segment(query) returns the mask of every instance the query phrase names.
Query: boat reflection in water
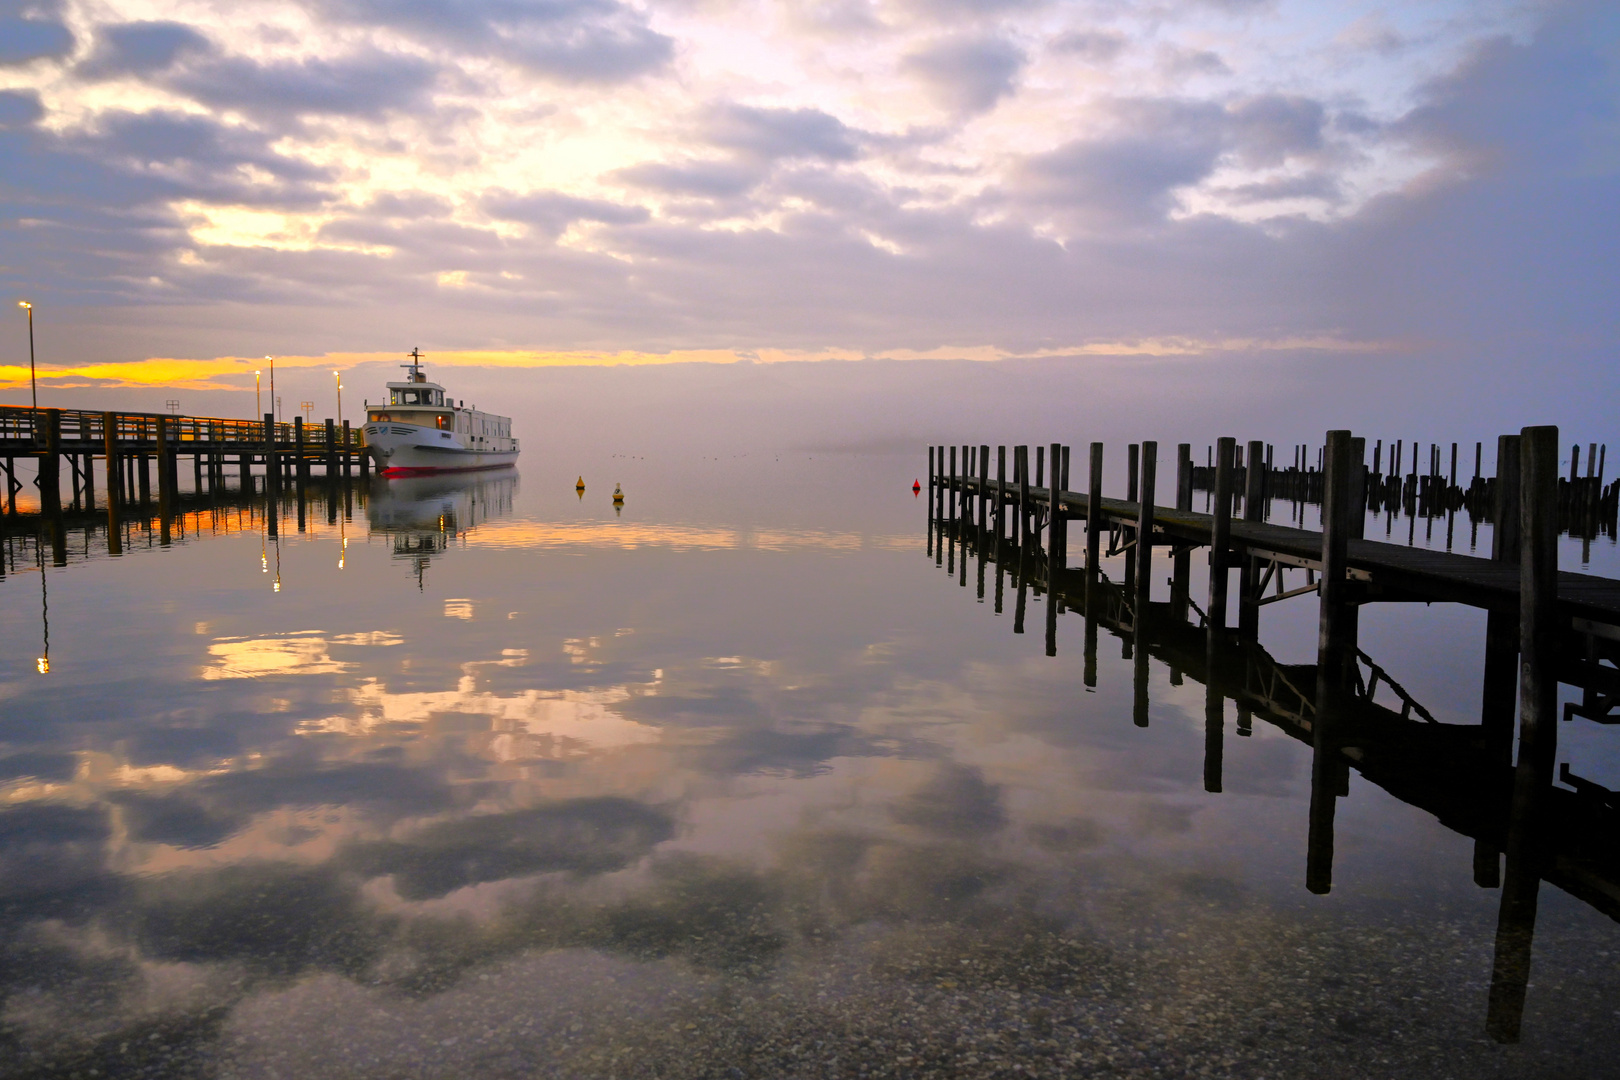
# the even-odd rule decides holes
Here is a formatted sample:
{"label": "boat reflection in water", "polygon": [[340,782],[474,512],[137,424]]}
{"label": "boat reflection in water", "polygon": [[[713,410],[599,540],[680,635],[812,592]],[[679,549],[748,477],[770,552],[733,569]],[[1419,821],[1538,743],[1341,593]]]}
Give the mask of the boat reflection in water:
{"label": "boat reflection in water", "polygon": [[484,521],[510,515],[519,486],[517,469],[506,469],[493,473],[471,474],[450,474],[377,480],[372,486],[366,513],[372,534],[391,539],[394,558],[411,561],[421,586],[425,569],[433,556],[444,553],[451,545],[462,541]]}

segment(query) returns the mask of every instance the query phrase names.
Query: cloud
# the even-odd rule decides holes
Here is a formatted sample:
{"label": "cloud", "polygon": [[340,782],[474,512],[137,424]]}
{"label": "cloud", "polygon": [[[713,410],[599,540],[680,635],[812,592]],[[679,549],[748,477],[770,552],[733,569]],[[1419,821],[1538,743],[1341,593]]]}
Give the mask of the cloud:
{"label": "cloud", "polygon": [[534,192],[521,195],[499,190],[485,196],[480,203],[485,212],[496,218],[530,224],[546,236],[557,237],[576,221],[588,221],[618,225],[635,224],[647,221],[650,215],[645,207],[570,196],[551,191]]}
{"label": "cloud", "polygon": [[45,114],[38,92],[30,90],[0,90],[0,130],[28,127],[38,122]]}
{"label": "cloud", "polygon": [[1014,81],[1028,59],[1023,50],[1010,42],[996,37],[964,37],[944,40],[906,57],[902,62],[902,68],[920,79],[938,104],[958,114],[967,115],[989,111],[1004,97],[1014,93]]}
{"label": "cloud", "polygon": [[317,7],[327,18],[369,28],[386,27],[407,34],[432,48],[450,47],[466,54],[496,57],[561,81],[583,83],[617,83],[661,69],[675,54],[672,39],[649,28],[644,13],[614,0],[542,0],[532,3],[513,0],[328,0]]}
{"label": "cloud", "polygon": [[757,164],[726,161],[692,161],[676,163],[651,162],[618,170],[613,174],[613,178],[632,186],[673,195],[685,195],[711,199],[728,199],[747,193],[765,178],[766,170]]}
{"label": "cloud", "polygon": [[0,67],[22,65],[35,60],[65,56],[75,48],[76,39],[66,25],[57,18],[61,6],[53,2],[38,4],[21,3],[16,0],[0,1]]}
{"label": "cloud", "polygon": [[1314,199],[1336,204],[1343,199],[1343,192],[1339,183],[1332,175],[1318,172],[1295,176],[1279,177],[1217,190],[1221,195],[1241,203],[1251,204],[1296,199]]}
{"label": "cloud", "polygon": [[1072,211],[1091,227],[1140,225],[1162,219],[1174,204],[1173,190],[1205,179],[1213,170],[1225,146],[1226,112],[1214,104],[1160,99],[1114,102],[1112,132],[1098,138],[1077,139],[1055,150],[1027,158],[1016,174],[1016,193],[1038,204]]}
{"label": "cloud", "polygon": [[1266,94],[1242,100],[1228,107],[1231,137],[1237,154],[1246,164],[1256,166],[1275,166],[1292,157],[1314,154],[1322,149],[1326,111],[1320,102],[1297,95]]}
{"label": "cloud", "polygon": [[1221,57],[1213,51],[1188,49],[1172,46],[1163,46],[1159,55],[1159,68],[1172,78],[1185,79],[1203,76],[1213,77],[1233,74],[1231,69]]}
{"label": "cloud", "polygon": [[386,113],[422,103],[430,94],[438,72],[437,66],[413,56],[367,48],[335,60],[320,59],[262,64],[240,57],[222,57],[203,64],[187,66],[167,79],[170,85],[202,103],[217,108],[234,109],[261,119],[283,119],[311,115],[333,115],[378,118]]}
{"label": "cloud", "polygon": [[707,118],[703,130],[708,141],[746,156],[764,160],[811,159],[826,161],[852,161],[860,155],[859,135],[834,116],[815,108],[760,108],[738,105],[727,105],[713,110]]}
{"label": "cloud", "polygon": [[1118,58],[1128,46],[1129,40],[1124,34],[1116,31],[1072,30],[1059,35],[1051,40],[1048,46],[1051,52],[1078,57],[1086,62],[1100,65],[1109,63]]}
{"label": "cloud", "polygon": [[214,47],[208,38],[185,24],[169,21],[140,21],[99,27],[96,32],[95,45],[91,53],[74,71],[85,79],[105,79],[128,75],[144,76],[167,69],[183,56],[213,52]]}

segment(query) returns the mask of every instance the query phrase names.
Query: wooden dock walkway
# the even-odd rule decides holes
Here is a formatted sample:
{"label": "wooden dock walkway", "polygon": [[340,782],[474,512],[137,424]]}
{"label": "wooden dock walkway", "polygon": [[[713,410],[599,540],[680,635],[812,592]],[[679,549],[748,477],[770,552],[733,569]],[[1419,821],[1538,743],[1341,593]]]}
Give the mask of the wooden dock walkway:
{"label": "wooden dock walkway", "polygon": [[[1173,683],[1191,672],[1206,684],[1206,788],[1219,791],[1225,697],[1239,705],[1239,732],[1258,713],[1312,746],[1311,806],[1305,880],[1312,893],[1332,888],[1334,808],[1352,766],[1388,788],[1415,791],[1410,765],[1419,761],[1464,773],[1435,812],[1476,839],[1476,881],[1502,890],[1496,951],[1486,1027],[1501,1042],[1517,1041],[1527,991],[1537,892],[1546,879],[1620,919],[1620,795],[1564,773],[1575,792],[1554,787],[1558,722],[1580,717],[1603,724],[1620,723],[1620,580],[1558,571],[1559,532],[1593,535],[1593,521],[1612,520],[1619,484],[1606,486],[1588,454],[1588,476],[1560,477],[1558,429],[1538,426],[1497,440],[1498,475],[1485,484],[1477,474],[1467,494],[1492,523],[1490,559],[1364,538],[1368,511],[1389,498],[1427,495],[1434,507],[1457,502],[1431,449],[1432,482],[1394,483],[1366,467],[1366,442],[1347,431],[1329,431],[1317,470],[1286,476],[1295,500],[1314,499],[1322,507],[1320,531],[1268,522],[1270,466],[1264,443],[1250,442],[1245,459],[1260,467],[1239,470],[1237,441],[1223,437],[1211,454],[1209,513],[1192,510],[1195,477],[1188,443],[1178,446],[1172,507],[1157,506],[1157,443],[1129,446],[1126,498],[1103,496],[1103,444],[1091,443],[1087,491],[1070,489],[1068,447],[1012,447],[997,447],[993,479],[989,446],[929,447],[929,548],[938,563],[962,548],[961,583],[966,586],[968,551],[979,553],[981,597],[985,562],[995,555],[997,612],[1001,611],[1002,563],[1016,566],[1015,632],[1023,632],[1027,591],[1047,588],[1047,652],[1056,656],[1056,619],[1062,606],[1085,611],[1084,680],[1095,684],[1095,628],[1105,623],[1128,639],[1136,676],[1135,722],[1147,724],[1147,661],[1151,652],[1170,664]],[[1358,649],[1359,610],[1368,603],[1461,603],[1487,612],[1480,723],[1451,734],[1424,730],[1443,727]],[[1258,644],[1262,607],[1308,594],[1318,598],[1318,647],[1315,665],[1276,665]],[[1210,568],[1204,608],[1190,596],[1190,554],[1204,547]],[[1168,548],[1169,602],[1153,600],[1153,552]],[[1085,553],[1077,569],[1068,566],[1068,522],[1085,522]],[[1122,583],[1108,582],[1101,562],[1124,554]],[[1373,700],[1379,683],[1402,704],[1399,714]],[[1559,684],[1579,686],[1582,700],[1559,707]],[[1237,625],[1226,620],[1234,570],[1237,574]],[[1290,572],[1304,575],[1305,584],[1286,587]]]}
{"label": "wooden dock walkway", "polygon": [[110,511],[125,503],[148,503],[155,488],[160,506],[174,501],[179,491],[179,460],[191,457],[194,491],[225,486],[228,469],[234,466],[243,487],[253,487],[253,467],[262,466],[266,486],[306,482],[318,466],[329,480],[354,473],[369,476],[370,462],[359,430],[327,418],[322,424],[276,422],[270,414],[259,420],[0,406],[0,468],[5,478],[5,512],[14,517],[23,483],[17,479],[16,460],[33,459],[42,513],[50,515],[96,507],[95,461],[102,461],[105,504]]}

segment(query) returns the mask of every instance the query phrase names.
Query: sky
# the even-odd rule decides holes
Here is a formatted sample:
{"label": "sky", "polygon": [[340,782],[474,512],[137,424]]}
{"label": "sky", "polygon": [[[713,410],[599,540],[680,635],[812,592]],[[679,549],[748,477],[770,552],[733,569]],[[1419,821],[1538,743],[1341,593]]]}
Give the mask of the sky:
{"label": "sky", "polygon": [[[904,381],[982,387],[962,365],[1002,365],[998,392],[1038,406],[1054,384],[1111,388],[1126,409],[1169,397],[1235,417],[1276,401],[1304,427],[1385,416],[1454,418],[1460,428],[1552,421],[1600,428],[1613,398],[1620,331],[1620,10],[1611,4],[1431,0],[1400,5],[1294,0],[829,0],[823,3],[579,0],[0,0],[0,293],[33,302],[43,383],[65,404],[119,405],[184,390],[191,402],[238,410],[265,355],[276,355],[296,394],[324,393],[335,368],[370,386],[411,346],[463,368],[472,391],[541,386],[523,372],[605,365],[619,394],[643,364],[836,364],[853,395]],[[17,309],[0,335],[0,401],[26,401],[27,329]],[[970,416],[974,398],[955,397],[949,415]]]}

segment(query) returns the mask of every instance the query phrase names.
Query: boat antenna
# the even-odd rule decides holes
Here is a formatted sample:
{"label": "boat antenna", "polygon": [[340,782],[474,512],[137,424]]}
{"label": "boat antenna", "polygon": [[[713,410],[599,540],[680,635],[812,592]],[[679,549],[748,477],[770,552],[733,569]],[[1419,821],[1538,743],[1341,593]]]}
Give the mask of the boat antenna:
{"label": "boat antenna", "polygon": [[408,354],[412,359],[412,362],[408,364],[402,364],[401,367],[408,369],[411,373],[413,382],[418,382],[423,381],[420,369],[420,365],[421,355],[418,348],[413,347],[412,353]]}

